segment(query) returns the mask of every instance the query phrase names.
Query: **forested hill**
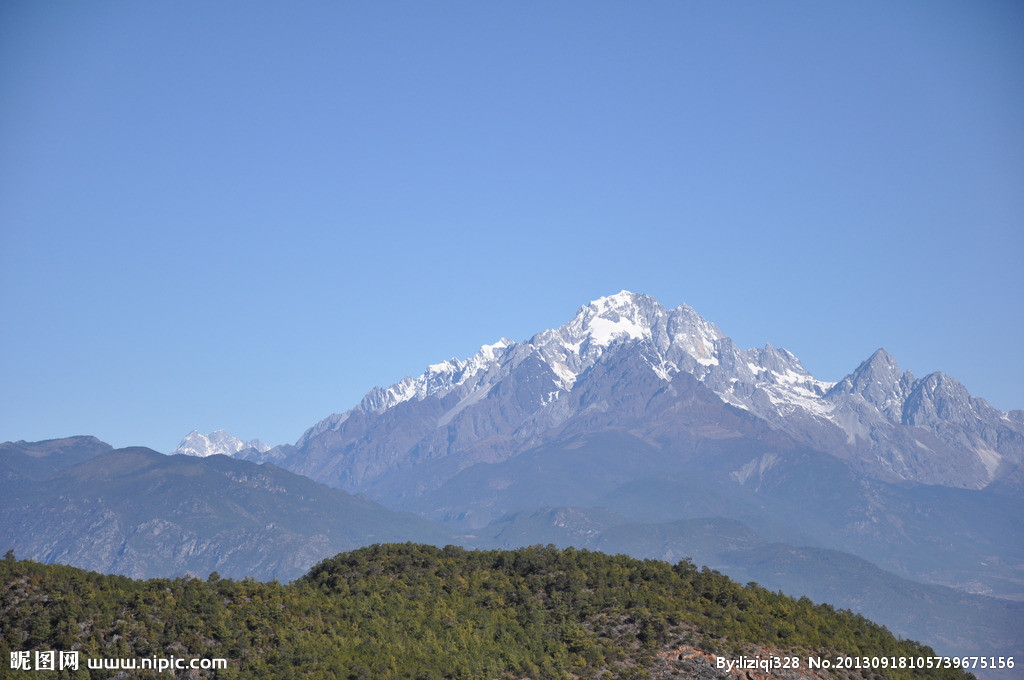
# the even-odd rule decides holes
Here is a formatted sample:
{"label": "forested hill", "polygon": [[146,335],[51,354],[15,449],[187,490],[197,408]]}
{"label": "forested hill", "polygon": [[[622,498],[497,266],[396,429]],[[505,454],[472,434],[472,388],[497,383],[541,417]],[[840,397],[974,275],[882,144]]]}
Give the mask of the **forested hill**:
{"label": "forested hill", "polygon": [[[745,678],[716,669],[716,658],[799,657],[799,674],[782,669],[750,678],[970,678],[960,670],[897,670],[807,671],[807,657],[931,657],[931,649],[897,638],[860,616],[776,594],[752,584],[741,586],[714,571],[700,570],[687,561],[675,564],[554,547],[533,547],[510,551],[478,551],[407,544],[369,546],[325,561],[290,585],[211,578],[140,581],[8,558],[0,561],[0,677],[37,677],[34,671],[11,671],[6,664],[12,651],[79,650],[82,657],[199,657],[228,659],[226,671],[179,671],[180,678],[403,678],[427,680],[449,678]],[[56,671],[46,675],[55,678],[114,677],[111,671],[87,671],[84,660],[78,672]],[[146,670],[130,677],[170,677]]]}

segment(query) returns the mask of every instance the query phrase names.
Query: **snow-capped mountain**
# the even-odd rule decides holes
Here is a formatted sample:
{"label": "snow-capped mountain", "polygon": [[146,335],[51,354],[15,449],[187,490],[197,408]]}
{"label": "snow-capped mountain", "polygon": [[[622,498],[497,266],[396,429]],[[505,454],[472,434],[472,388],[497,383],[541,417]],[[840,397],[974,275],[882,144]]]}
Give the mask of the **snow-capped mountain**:
{"label": "snow-capped mountain", "polygon": [[614,344],[632,343],[645,350],[646,366],[666,383],[683,370],[711,387],[729,404],[758,412],[758,405],[767,402],[781,405],[785,413],[798,406],[821,414],[820,398],[832,384],[819,381],[809,374],[792,354],[767,346],[763,349],[738,350],[731,339],[685,304],[669,311],[650,296],[623,291],[615,295],[600,298],[579,309],[573,319],[557,329],[542,331],[521,344],[504,338],[491,345],[484,345],[476,355],[464,361],[454,358],[431,366],[418,378],[407,377],[393,386],[371,390],[354,410],[329,417],[306,432],[297,444],[300,448],[310,437],[338,427],[355,411],[379,414],[406,401],[459,394],[457,406],[440,419],[440,426],[450,422],[456,413],[485,396],[490,387],[530,356],[553,374],[551,389],[541,396],[545,406],[573,389],[579,376],[596,364]]}
{"label": "snow-capped mountain", "polygon": [[650,296],[623,291],[585,304],[568,323],[519,343],[503,338],[467,359],[452,359],[429,366],[423,374],[368,393],[354,409],[326,418],[308,430],[293,447],[279,447],[264,453],[246,452],[245,458],[274,461],[294,470],[349,490],[365,491],[393,472],[412,469],[428,461],[452,474],[475,462],[497,462],[537,443],[581,413],[603,408],[609,394],[623,391],[623,384],[608,385],[588,403],[580,403],[581,387],[597,368],[628,353],[636,367],[633,377],[669,386],[682,374],[690,375],[725,403],[748,412],[807,445],[835,455],[873,477],[979,489],[1019,467],[1024,459],[1024,412],[1001,413],[940,372],[920,380],[899,371],[893,359],[882,349],[837,384],[813,377],[792,353],[770,346],[742,350],[718,328],[684,304],[668,310]]}
{"label": "snow-capped mountain", "polygon": [[213,455],[225,455],[237,457],[239,453],[250,449],[257,453],[262,454],[268,452],[271,447],[256,439],[246,442],[234,437],[224,430],[218,430],[206,435],[201,434],[198,430],[194,430],[185,436],[171,454],[182,454],[201,457],[207,457]]}

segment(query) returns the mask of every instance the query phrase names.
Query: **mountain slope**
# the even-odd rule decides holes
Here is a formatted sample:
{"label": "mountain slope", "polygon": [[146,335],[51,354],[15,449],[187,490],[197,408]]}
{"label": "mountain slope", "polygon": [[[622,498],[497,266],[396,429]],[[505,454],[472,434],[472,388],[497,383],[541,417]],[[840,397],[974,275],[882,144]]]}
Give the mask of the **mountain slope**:
{"label": "mountain slope", "polygon": [[8,547],[21,556],[133,576],[178,575],[187,572],[203,575],[216,571],[231,576],[291,579],[328,554],[375,542],[401,540],[446,542],[447,532],[415,516],[388,510],[367,499],[347,494],[277,468],[219,456],[204,458],[178,455],[167,456],[141,447],[112,451],[65,468],[41,481],[0,482],[0,530]]}
{"label": "mountain slope", "polygon": [[945,653],[960,655],[986,655],[997,649],[1020,649],[1024,644],[1024,604],[969,594],[943,587],[916,583],[882,570],[844,551],[803,547],[765,540],[744,523],[719,517],[703,517],[659,523],[634,523],[605,508],[546,508],[510,514],[479,531],[481,544],[505,549],[533,539],[561,546],[595,549],[605,553],[675,561],[685,558],[720,571],[741,582],[755,581],[766,588],[829,603],[886,623],[889,629],[909,639],[926,639]]}
{"label": "mountain slope", "polygon": [[[378,545],[326,559],[294,584],[183,579],[140,582],[86,573],[65,567],[4,560],[0,566],[0,652],[72,647],[87,657],[147,657],[173,649],[176,657],[226,658],[229,668],[215,672],[217,678],[419,678],[423,680],[517,678],[723,678],[718,661],[756,656],[798,659],[793,666],[726,676],[772,680],[823,680],[939,678],[965,680],[971,676],[957,669],[878,669],[863,675],[857,670],[808,671],[807,657],[897,657],[925,661],[935,653],[858,616],[779,595],[755,586],[743,587],[712,571],[701,571],[686,561],[674,564],[580,551],[536,547],[510,551],[478,551],[410,545]],[[212,677],[214,673],[200,670],[189,677]],[[12,677],[29,677],[33,672],[12,672]]]}

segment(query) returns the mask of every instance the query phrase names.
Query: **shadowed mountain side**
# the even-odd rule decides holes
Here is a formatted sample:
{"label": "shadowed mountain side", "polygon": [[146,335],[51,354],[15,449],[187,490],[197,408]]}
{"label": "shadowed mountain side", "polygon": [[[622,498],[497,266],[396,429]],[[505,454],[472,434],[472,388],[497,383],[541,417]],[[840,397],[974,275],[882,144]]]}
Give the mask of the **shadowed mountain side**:
{"label": "shadowed mountain side", "polygon": [[980,594],[990,594],[1017,600],[1024,599],[1021,565],[1024,561],[1024,502],[1018,497],[985,491],[922,486],[901,486],[854,477],[848,470],[829,470],[835,462],[810,455],[771,461],[771,467],[737,485],[736,478],[723,482],[710,472],[693,475],[669,475],[633,481],[594,501],[594,505],[604,507],[636,522],[661,522],[707,516],[723,516],[743,521],[767,539],[802,545],[814,545],[851,552],[901,576]]}
{"label": "shadowed mountain side", "polygon": [[[985,491],[891,484],[863,477],[832,456],[798,446],[781,435],[768,442],[737,432],[736,422],[745,427],[741,414],[731,422],[729,412],[716,424],[716,437],[684,432],[689,427],[711,430],[709,420],[687,419],[684,424],[663,424],[660,431],[677,430],[663,446],[641,439],[631,427],[601,428],[542,445],[499,463],[479,463],[462,470],[432,492],[407,500],[401,508],[472,531],[509,513],[544,507],[605,507],[631,521],[658,522],[714,516],[741,520],[769,540],[843,550],[860,556],[904,577],[960,588],[964,591],[1020,599],[1024,594],[1020,565],[1024,562],[1024,503],[1016,496]],[[541,539],[524,537],[527,544]]]}
{"label": "shadowed mountain side", "polygon": [[412,540],[435,543],[451,542],[446,531],[412,514],[391,511],[367,499],[330,488],[269,465],[259,465],[222,456],[208,457],[168,456],[143,448],[130,448],[97,456],[38,482],[0,482],[0,533],[19,556],[136,577],[173,576],[188,572],[203,576],[215,570],[226,576],[293,579],[324,557],[369,543]]}
{"label": "shadowed mountain side", "polygon": [[667,461],[665,453],[625,432],[603,432],[592,435],[571,438],[558,444],[544,445],[501,463],[477,464],[460,472],[435,491],[412,500],[405,507],[429,517],[472,527],[483,525],[508,511],[567,503],[574,505],[587,504],[631,479],[648,475]]}
{"label": "shadowed mountain side", "polygon": [[[410,509],[432,517],[481,526],[510,510],[547,505],[585,505],[626,482],[656,474],[672,474],[709,469],[708,461],[728,471],[767,451],[777,451],[780,457],[802,448],[791,439],[745,411],[727,405],[688,374],[679,374],[668,384],[653,374],[642,358],[622,347],[619,352],[610,351],[606,361],[592,367],[579,376],[578,386],[547,414],[559,422],[531,423],[528,429],[536,446],[525,446],[512,458],[481,457],[475,448],[423,463],[404,474],[396,472],[378,481],[367,493],[384,503]],[[402,494],[412,486],[412,477],[433,479],[432,488],[419,487],[417,495]],[[517,430],[516,436],[524,443],[527,435]],[[491,439],[480,444],[490,449]]]}

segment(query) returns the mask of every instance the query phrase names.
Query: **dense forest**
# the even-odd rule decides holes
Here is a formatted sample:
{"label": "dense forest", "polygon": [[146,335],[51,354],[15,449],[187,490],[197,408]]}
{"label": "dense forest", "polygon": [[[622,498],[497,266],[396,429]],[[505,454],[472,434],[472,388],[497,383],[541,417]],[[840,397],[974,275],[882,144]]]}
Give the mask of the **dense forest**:
{"label": "dense forest", "polygon": [[[675,564],[548,546],[506,551],[483,551],[406,544],[370,546],[328,559],[291,584],[245,580],[180,578],[140,581],[16,559],[9,553],[0,563],[0,677],[44,677],[34,672],[10,669],[11,651],[76,650],[85,658],[203,657],[228,659],[227,669],[177,671],[179,678],[308,678],[440,680],[446,678],[631,678],[696,677],[680,670],[683,657],[707,660],[769,654],[790,656],[918,658],[932,656],[931,649],[900,639],[860,616],[774,593],[754,584],[740,585],[720,574],[685,561]],[[814,676],[856,678],[969,678],[962,670],[858,669]],[[77,670],[59,669],[43,674],[50,678],[115,678],[114,671],[89,670],[83,661]],[[171,677],[170,672],[132,671],[128,677]],[[705,677],[734,677],[719,671]]]}

